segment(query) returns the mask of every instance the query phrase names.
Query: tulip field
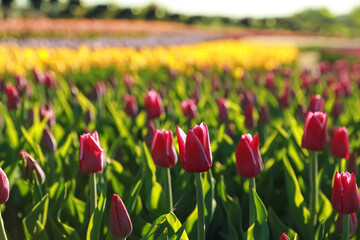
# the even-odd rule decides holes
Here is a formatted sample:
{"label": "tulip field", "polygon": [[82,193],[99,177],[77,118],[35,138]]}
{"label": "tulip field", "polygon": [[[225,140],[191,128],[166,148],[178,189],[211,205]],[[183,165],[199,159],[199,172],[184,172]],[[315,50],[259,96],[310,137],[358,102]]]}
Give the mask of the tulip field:
{"label": "tulip field", "polygon": [[305,240],[360,239],[357,219],[360,206],[360,197],[357,183],[360,145],[360,58],[346,56],[319,61],[310,69],[303,69],[296,63],[302,51],[292,44],[281,45],[232,39],[225,39],[180,45],[149,47],[93,47],[82,45],[72,48],[61,46],[36,47],[7,44],[0,45],[0,217],[0,239],[85,239],[174,240],[301,239]]}

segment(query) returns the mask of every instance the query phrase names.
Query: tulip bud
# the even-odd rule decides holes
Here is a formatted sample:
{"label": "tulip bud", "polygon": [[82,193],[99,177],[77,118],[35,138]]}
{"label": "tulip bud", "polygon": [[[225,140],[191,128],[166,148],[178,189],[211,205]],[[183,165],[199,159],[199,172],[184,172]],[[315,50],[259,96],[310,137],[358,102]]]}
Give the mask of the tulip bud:
{"label": "tulip bud", "polygon": [[45,106],[40,106],[39,110],[40,118],[42,121],[46,116],[48,117],[48,121],[47,123],[49,127],[53,126],[56,122],[56,120],[55,113],[53,109],[44,107]]}
{"label": "tulip bud", "polygon": [[41,147],[42,147],[44,151],[49,152],[55,152],[57,149],[57,143],[53,135],[50,130],[46,128],[46,129],[43,130],[43,133],[41,141]]}
{"label": "tulip bud", "polygon": [[123,76],[123,80],[125,84],[128,89],[132,89],[134,82],[133,84],[133,80],[132,76],[128,74],[124,74]]}
{"label": "tulip bud", "polygon": [[188,119],[195,119],[197,116],[197,111],[196,100],[194,99],[189,99],[189,100],[181,102],[181,107],[184,114]]}
{"label": "tulip bud", "polygon": [[27,82],[26,78],[20,75],[16,75],[14,76],[17,89],[18,90],[20,95],[22,96],[25,91],[27,87]]}
{"label": "tulip bud", "polygon": [[133,228],[132,223],[127,210],[123,202],[120,197],[116,194],[113,194],[111,204],[110,210],[109,225],[109,229],[111,233],[114,237],[122,239],[128,237],[131,233]]}
{"label": "tulip bud", "polygon": [[269,123],[270,121],[270,113],[268,108],[267,105],[262,105],[260,109],[259,116],[259,122],[264,125]]}
{"label": "tulip bud", "polygon": [[97,130],[92,133],[94,134],[86,133],[80,136],[79,149],[79,163],[80,169],[82,172],[87,174],[92,173],[97,173],[102,171],[105,165],[105,155],[103,149],[101,148],[99,140]]}
{"label": "tulip bud", "polygon": [[285,67],[283,70],[282,74],[284,78],[290,78],[292,73],[292,69],[289,67]]}
{"label": "tulip bud", "polygon": [[149,120],[159,118],[160,116],[164,111],[162,100],[159,94],[154,90],[150,90],[145,97],[145,106],[147,114]]}
{"label": "tulip bud", "polygon": [[265,88],[269,90],[273,90],[275,86],[275,76],[273,72],[267,72],[265,76]]}
{"label": "tulip bud", "polygon": [[192,129],[188,131],[187,136],[179,126],[177,126],[177,135],[179,147],[179,153],[182,166],[184,170],[191,173],[194,172],[205,172],[209,170],[212,164],[212,159],[208,129],[205,123],[203,121],[199,126],[195,125]]}
{"label": "tulip bud", "polygon": [[93,113],[88,109],[85,114],[85,120],[86,124],[88,124],[95,120],[95,117]]}
{"label": "tulip bud", "polygon": [[257,123],[253,116],[253,110],[254,106],[251,104],[246,108],[245,115],[245,127],[248,129],[255,128],[257,125]]}
{"label": "tulip bud", "polygon": [[344,214],[349,214],[353,213],[358,210],[360,206],[359,201],[359,193],[354,174],[350,174],[349,172],[344,172],[340,173],[336,172],[335,174],[331,200],[333,208],[338,212]]}
{"label": "tulip bud", "polygon": [[35,121],[34,110],[32,109],[31,108],[28,112],[28,117],[27,119],[28,123],[30,126],[33,125],[34,121]]}
{"label": "tulip bud", "polygon": [[151,150],[152,150],[152,157],[155,165],[158,166],[166,168],[171,168],[177,163],[178,157],[177,159],[177,154],[175,148],[173,144],[173,135],[172,131],[160,130],[156,130],[153,138]]}
{"label": "tulip bud", "polygon": [[4,79],[0,79],[0,93],[5,93],[6,91],[6,80]]}
{"label": "tulip bud", "polygon": [[333,136],[331,146],[331,154],[335,157],[348,159],[350,155],[349,137],[348,132],[346,127],[340,127],[338,128],[337,128]]}
{"label": "tulip bud", "polygon": [[57,86],[57,83],[51,71],[48,71],[44,73],[44,80],[45,86],[49,88],[53,88]]}
{"label": "tulip bud", "polygon": [[8,201],[10,189],[9,191],[9,182],[7,177],[4,171],[0,167],[0,204],[3,204]]}
{"label": "tulip bud", "polygon": [[8,110],[15,110],[20,107],[20,99],[19,94],[16,88],[12,85],[8,85],[6,86],[7,102],[7,106]]}
{"label": "tulip bud", "polygon": [[263,164],[259,149],[259,137],[257,133],[254,138],[249,134],[243,134],[237,147],[235,155],[236,157],[236,167],[237,171],[241,176],[249,178],[253,178],[257,176],[261,171],[263,167]]}
{"label": "tulip bud", "polygon": [[354,175],[357,175],[358,173],[358,167],[357,160],[358,156],[357,152],[353,152],[350,156],[348,166],[348,172],[350,173],[354,173]]}
{"label": "tulip bud", "polygon": [[225,98],[219,98],[218,103],[219,114],[219,118],[221,122],[226,122],[228,119],[228,108],[229,108],[228,106]]}
{"label": "tulip bud", "polygon": [[339,100],[335,99],[335,100],[332,110],[332,117],[333,115],[334,119],[338,119],[342,112],[343,112],[344,108],[343,102],[342,104]]}
{"label": "tulip bud", "polygon": [[245,90],[242,94],[241,92],[240,98],[241,104],[241,108],[245,111],[249,105],[256,105],[257,100],[255,94],[248,90]]}
{"label": "tulip bud", "polygon": [[289,91],[285,91],[283,94],[278,96],[277,99],[280,107],[283,108],[288,108],[290,104],[290,98]]}
{"label": "tulip bud", "polygon": [[200,89],[199,91],[200,87],[196,86],[194,89],[192,96],[193,99],[195,99],[196,103],[200,100]]}
{"label": "tulip bud", "polygon": [[32,71],[34,79],[36,83],[44,83],[45,81],[45,77],[43,73],[37,69],[35,68],[33,68]]}
{"label": "tulip bud", "polygon": [[305,118],[307,114],[307,110],[303,105],[299,103],[296,110],[296,116],[299,121],[304,122],[305,120]]}
{"label": "tulip bud", "polygon": [[156,130],[155,126],[153,122],[149,122],[148,125],[147,130],[147,134],[145,138],[146,145],[149,147],[151,147],[154,135]]}
{"label": "tulip bud", "polygon": [[312,82],[311,78],[307,75],[303,75],[305,76],[301,77],[302,81],[302,84],[301,85],[304,90],[309,91],[310,87],[310,86]]}
{"label": "tulip bud", "polygon": [[232,123],[228,123],[227,126],[226,133],[231,137],[233,137],[235,134],[235,125]]}
{"label": "tulip bud", "polygon": [[308,111],[315,112],[323,112],[324,110],[324,99],[319,95],[313,95],[311,98],[308,109]]}
{"label": "tulip bud", "polygon": [[326,138],[327,134],[326,130],[327,118],[328,118],[327,113],[315,112],[308,111],[305,121],[304,128],[304,133],[302,139],[302,147],[310,150],[317,151],[322,151],[324,148],[326,144]]}
{"label": "tulip bud", "polygon": [[119,89],[118,88],[118,85],[116,79],[117,78],[113,75],[112,74],[109,78],[109,80],[111,87],[115,90]]}
{"label": "tulip bud", "polygon": [[34,158],[28,153],[22,150],[21,149],[19,159],[24,161],[25,169],[25,177],[28,179],[32,179],[33,177],[33,172],[35,171],[36,174],[40,184],[43,184],[45,181],[46,177],[44,172],[40,166]]}
{"label": "tulip bud", "polygon": [[137,115],[138,111],[138,107],[136,98],[133,96],[131,96],[126,94],[124,95],[125,105],[125,113],[129,116],[133,117]]}
{"label": "tulip bud", "polygon": [[279,240],[290,240],[288,236],[284,233],[283,233],[280,238]]}
{"label": "tulip bud", "polygon": [[[350,234],[351,234],[355,233],[357,228],[357,218],[355,213],[351,213],[350,216],[350,230],[349,228]],[[344,214],[340,213],[336,221],[335,225],[335,229],[338,234],[342,234],[343,232],[343,215]]]}

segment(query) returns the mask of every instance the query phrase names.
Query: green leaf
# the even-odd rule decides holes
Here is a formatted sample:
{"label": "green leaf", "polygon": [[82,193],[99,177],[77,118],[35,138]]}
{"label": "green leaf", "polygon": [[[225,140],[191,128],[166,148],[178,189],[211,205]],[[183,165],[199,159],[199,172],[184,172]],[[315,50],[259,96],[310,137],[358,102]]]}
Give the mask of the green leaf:
{"label": "green leaf", "polygon": [[127,208],[129,215],[132,215],[132,211],[133,213],[139,194],[144,180],[140,179],[135,186],[132,191],[128,200],[127,200],[125,205],[128,206]]}
{"label": "green leaf", "polygon": [[[36,236],[44,234],[41,232],[45,231],[44,227],[45,227],[47,219],[48,212],[49,198],[49,194],[46,194],[41,200],[40,202],[36,204],[30,213],[23,219],[23,223],[25,235],[27,239],[30,239]],[[41,228],[39,228],[39,224],[40,224]]]}
{"label": "green leaf", "polygon": [[282,233],[286,233],[287,236],[291,239],[293,239],[295,236],[296,232],[292,229],[284,224],[281,219],[277,216],[276,212],[270,207],[269,208],[268,212],[269,214],[268,219],[271,232],[272,235],[274,239],[278,238]]}
{"label": "green leaf", "polygon": [[254,202],[256,213],[256,219],[254,227],[254,231],[253,233],[254,239],[269,239],[269,231],[267,221],[268,214],[265,206],[260,198],[256,192],[255,189],[251,189],[253,190]]}
{"label": "green leaf", "polygon": [[324,240],[326,239],[325,230],[325,221],[322,221],[318,226],[315,232],[314,240]]}
{"label": "green leaf", "polygon": [[166,228],[167,230],[167,234],[171,239],[188,240],[188,237],[182,226],[180,221],[179,221],[174,213],[170,213],[161,216],[156,219],[152,225],[149,231],[143,239],[144,240],[152,240],[157,239],[163,235]]}
{"label": "green leaf", "polygon": [[8,138],[9,146],[14,149],[16,149],[19,145],[19,141],[18,134],[14,126],[13,120],[12,120],[7,111],[5,107],[1,101],[0,103],[0,113],[2,116],[6,125],[6,133]]}
{"label": "green leaf", "polygon": [[103,192],[100,196],[98,203],[98,207],[95,210],[90,219],[87,231],[87,235],[86,239],[89,240],[95,240],[99,239],[100,233],[100,228],[102,219],[106,204],[106,197],[104,197]]}

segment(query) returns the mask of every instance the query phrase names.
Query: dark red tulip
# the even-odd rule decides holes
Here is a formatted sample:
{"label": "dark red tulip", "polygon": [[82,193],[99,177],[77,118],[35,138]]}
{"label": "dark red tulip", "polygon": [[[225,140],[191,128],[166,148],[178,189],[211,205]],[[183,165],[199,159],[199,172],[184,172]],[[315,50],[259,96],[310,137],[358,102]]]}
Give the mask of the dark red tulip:
{"label": "dark red tulip", "polygon": [[324,99],[319,95],[313,95],[310,100],[309,104],[308,111],[315,112],[323,112],[324,110]]}
{"label": "dark red tulip", "polygon": [[335,157],[348,159],[350,157],[350,153],[349,138],[348,132],[346,127],[341,127],[337,128],[332,138],[331,149],[331,154]]}
{"label": "dark red tulip", "polygon": [[246,90],[240,94],[241,108],[245,111],[249,105],[256,105],[257,100],[255,94],[248,90]]}
{"label": "dark red tulip", "polygon": [[105,165],[106,161],[104,152],[100,145],[100,144],[97,131],[94,131],[92,134],[88,133],[86,133],[80,136],[79,147],[79,162],[80,170],[84,173],[97,173],[102,171]]}
{"label": "dark red tulip", "polygon": [[5,173],[0,166],[0,204],[3,204],[8,201],[10,189],[9,186],[9,182],[7,177]]}
{"label": "dark red tulip", "polygon": [[338,98],[344,95],[345,95],[343,87],[341,84],[342,83],[336,83],[332,85],[332,88],[334,91],[336,98]]}
{"label": "dark red tulip", "polygon": [[286,67],[283,69],[283,73],[282,73],[284,78],[290,78],[292,73],[292,69],[290,67]]}
{"label": "dark red tulip", "polygon": [[225,98],[219,98],[218,102],[219,118],[221,122],[226,122],[228,119],[228,109],[229,107]]}
{"label": "dark red tulip", "polygon": [[221,83],[218,76],[216,75],[212,75],[211,78],[212,88],[212,92],[214,92],[218,91],[221,87]]}
{"label": "dark red tulip", "polygon": [[37,69],[35,68],[33,68],[32,71],[33,76],[36,83],[44,83],[45,81],[45,77],[43,73]]}
{"label": "dark red tulip", "polygon": [[359,199],[359,193],[354,174],[350,174],[349,172],[342,172],[341,174],[336,171],[334,181],[332,192],[332,196],[331,200],[333,208],[338,212],[344,214],[350,214],[355,212],[360,208]]}
{"label": "dark red tulip", "polygon": [[270,121],[270,113],[268,108],[267,105],[262,105],[260,109],[259,116],[259,122],[264,125],[269,123]]}
{"label": "dark red tulip", "polygon": [[273,90],[275,86],[275,74],[272,72],[267,72],[265,76],[265,88],[269,90]]}
{"label": "dark red tulip", "polygon": [[310,77],[311,76],[305,75],[302,78],[301,76],[302,84],[301,82],[301,87],[307,91],[309,91],[312,81]]}
{"label": "dark red tulip", "polygon": [[263,164],[259,149],[259,137],[257,133],[254,138],[249,134],[243,134],[239,143],[237,147],[235,155],[236,157],[236,167],[237,171],[241,176],[249,178],[253,178],[257,176],[261,171],[263,167]]}
{"label": "dark red tulip", "polygon": [[85,114],[85,120],[86,124],[88,124],[94,121],[95,119],[95,117],[93,113],[88,109]]}
{"label": "dark red tulip", "polygon": [[0,93],[5,93],[6,91],[6,80],[4,79],[0,79]]}
{"label": "dark red tulip", "polygon": [[248,129],[255,128],[257,125],[257,123],[253,116],[253,110],[254,106],[251,104],[249,105],[248,106],[245,111],[245,127]]}
{"label": "dark red tulip", "polygon": [[111,87],[115,90],[119,89],[118,88],[118,84],[115,76],[113,75],[112,74],[109,78],[109,80]]}
{"label": "dark red tulip", "polygon": [[116,194],[114,193],[112,197],[111,205],[110,207],[109,228],[110,231],[113,236],[120,239],[127,238],[131,233],[133,229],[132,223],[127,210],[123,202],[120,197]]}
{"label": "dark red tulip", "polygon": [[173,134],[171,130],[165,131],[167,130],[156,130],[153,138],[152,145],[151,150],[152,148],[152,157],[155,165],[158,166],[166,168],[171,168],[177,163],[178,157],[177,159],[177,154],[175,148],[173,144]]}
{"label": "dark red tulip", "polygon": [[151,147],[154,135],[156,130],[155,126],[153,122],[149,122],[147,128],[147,134],[145,138],[146,145],[149,147]]}
{"label": "dark red tulip", "polygon": [[46,116],[48,117],[48,121],[47,123],[49,127],[53,126],[56,122],[55,111],[51,108],[47,108],[43,106],[40,106],[39,111],[41,122]]}
{"label": "dark red tulip", "polygon": [[196,125],[190,130],[188,131],[187,136],[179,126],[177,126],[177,135],[179,147],[179,153],[182,166],[184,170],[191,173],[194,172],[205,172],[209,170],[212,165],[212,159],[208,129],[205,123],[203,121],[200,126]]}
{"label": "dark red tulip", "polygon": [[44,82],[45,86],[49,88],[53,88],[57,86],[57,83],[51,71],[48,71],[44,73]]}
{"label": "dark red tulip", "polygon": [[334,119],[338,119],[344,110],[344,106],[342,102],[341,102],[337,99],[336,98],[332,109],[332,117],[333,115]]}
{"label": "dark red tulip", "polygon": [[299,121],[304,122],[307,114],[307,110],[306,107],[299,103],[296,110],[296,116]]}
{"label": "dark red tulip", "polygon": [[28,112],[28,120],[27,118],[28,123],[30,126],[33,125],[34,121],[35,121],[34,110],[32,109],[31,108]]}
{"label": "dark red tulip", "polygon": [[357,175],[359,170],[359,168],[357,162],[358,155],[357,152],[353,152],[350,156],[347,170],[348,170],[349,173],[354,173],[354,175]]}
{"label": "dark red tulip", "polygon": [[325,62],[320,62],[319,65],[319,69],[321,74],[327,73],[331,68],[331,65],[329,61],[323,61]]}
{"label": "dark red tulip", "polygon": [[17,89],[20,95],[22,96],[25,91],[27,87],[27,81],[25,77],[20,75],[15,75],[14,77]]}
{"label": "dark red tulip", "polygon": [[44,172],[36,160],[28,153],[23,150],[21,150],[19,159],[24,161],[25,169],[25,174],[26,178],[32,180],[33,178],[33,172],[35,171],[36,174],[40,184],[43,184],[45,181],[46,177]]}
{"label": "dark red tulip", "polygon": [[20,99],[19,94],[16,88],[12,85],[8,85],[6,86],[7,102],[7,109],[10,110],[14,110],[20,107]]}
{"label": "dark red tulip", "polygon": [[236,126],[232,123],[228,123],[227,126],[226,133],[231,137],[233,137],[235,134],[235,130],[236,132],[235,127]]}
{"label": "dark red tulip", "polygon": [[325,101],[327,101],[329,99],[329,95],[328,90],[326,87],[323,91],[322,95]]}
{"label": "dark red tulip", "polygon": [[189,99],[189,100],[181,102],[181,107],[184,115],[189,119],[195,119],[197,116],[197,111],[196,100],[194,99]]}
{"label": "dark red tulip", "polygon": [[43,131],[43,133],[41,141],[41,147],[42,147],[44,151],[49,152],[55,152],[57,149],[57,143],[53,135],[49,129],[45,128]]}
{"label": "dark red tulip", "polygon": [[279,240],[290,240],[288,236],[284,233],[283,233],[280,238]]}
{"label": "dark red tulip", "polygon": [[[350,234],[351,234],[355,233],[357,228],[357,218],[355,213],[351,213],[350,216],[350,230],[349,228]],[[335,225],[335,229],[338,234],[342,234],[343,230],[343,215],[344,214],[340,213],[336,221]]]}
{"label": "dark red tulip", "polygon": [[304,131],[302,139],[302,147],[310,150],[317,151],[322,151],[324,148],[326,144],[326,140],[327,132],[326,128],[327,120],[328,118],[327,113],[318,112],[314,112],[308,111],[305,121],[304,127]]}
{"label": "dark red tulip", "polygon": [[125,94],[124,96],[125,104],[125,113],[129,116],[133,117],[137,115],[138,111],[138,106],[136,98],[133,96]]}
{"label": "dark red tulip", "polygon": [[285,90],[283,94],[279,95],[277,98],[279,105],[282,108],[288,108],[290,105],[290,92],[286,90]]}
{"label": "dark red tulip", "polygon": [[159,94],[154,90],[150,90],[145,97],[145,106],[147,114],[147,116],[149,120],[159,118],[160,116],[164,111],[162,100]]}
{"label": "dark red tulip", "polygon": [[343,89],[343,91],[345,95],[346,96],[350,96],[350,95],[352,91],[350,80],[350,78],[347,72],[344,72],[340,74],[340,83]]}
{"label": "dark red tulip", "polygon": [[197,85],[194,89],[192,96],[192,98],[196,100],[196,104],[200,99],[200,87],[198,86]]}

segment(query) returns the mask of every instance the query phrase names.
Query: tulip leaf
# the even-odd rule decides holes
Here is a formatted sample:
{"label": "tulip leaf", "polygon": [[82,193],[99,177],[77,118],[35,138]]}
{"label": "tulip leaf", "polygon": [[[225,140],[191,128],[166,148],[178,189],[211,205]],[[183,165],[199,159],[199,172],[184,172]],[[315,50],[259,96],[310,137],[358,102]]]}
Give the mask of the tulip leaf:
{"label": "tulip leaf", "polygon": [[109,99],[106,103],[107,107],[110,112],[117,127],[119,133],[122,138],[127,138],[129,135],[129,133],[122,119],[122,117],[116,108],[114,102],[110,100]]}
{"label": "tulip leaf", "polygon": [[278,135],[278,131],[273,131],[273,132],[266,140],[262,148],[260,149],[261,155],[263,155],[269,152],[269,149],[274,147],[276,144],[276,142],[274,141]]}
{"label": "tulip leaf", "polygon": [[69,125],[73,123],[74,121],[74,116],[65,94],[61,89],[59,89],[55,92],[57,93],[57,98],[60,102],[63,109],[66,115],[68,120],[69,120]]}
{"label": "tulip leaf", "polygon": [[288,139],[290,138],[289,134],[278,124],[273,124],[273,126],[280,134],[283,138]]}
{"label": "tulip leaf", "polygon": [[87,231],[87,235],[86,239],[89,240],[93,240],[100,239],[100,228],[104,211],[105,211],[106,201],[106,197],[104,197],[103,193],[107,191],[105,189],[101,194],[98,202],[98,206],[95,210],[90,219]]}
{"label": "tulip leaf", "polygon": [[310,239],[313,231],[312,226],[309,220],[310,214],[305,202],[303,195],[302,195],[298,181],[294,171],[288,159],[287,158],[285,153],[283,153],[283,161],[285,169],[284,168],[285,174],[286,191],[287,193],[288,203],[290,207],[290,211],[298,228],[301,233],[302,237],[306,239]]}
{"label": "tulip leaf", "polygon": [[[255,208],[256,214],[256,220],[254,225],[253,228],[253,239],[269,239],[269,230],[268,226],[267,221],[268,214],[265,206],[260,198],[256,192],[255,189],[252,189]],[[248,235],[247,239],[249,239],[249,232]]]}
{"label": "tulip leaf", "polygon": [[6,132],[8,139],[10,148],[16,149],[19,145],[18,133],[17,132],[15,128],[13,120],[12,120],[7,111],[4,105],[0,101],[0,113],[2,116],[6,125]]}
{"label": "tulip leaf", "polygon": [[134,211],[137,200],[143,183],[143,181],[141,178],[136,184],[131,193],[129,198],[126,202],[126,204],[129,215],[132,215],[133,210]]}
{"label": "tulip leaf", "polygon": [[85,111],[90,110],[93,114],[95,117],[97,111],[95,107],[89,99],[79,91],[78,91],[76,95],[77,100],[83,111],[83,112],[87,112]]}
{"label": "tulip leaf", "polygon": [[196,206],[192,213],[188,216],[184,224],[185,225],[185,229],[187,233],[188,234],[190,239],[195,239],[197,235],[197,225],[198,213],[197,206]]}
{"label": "tulip leaf", "polygon": [[31,136],[30,135],[23,126],[20,126],[20,129],[22,133],[24,138],[25,138],[25,140],[31,147],[34,152],[37,152],[37,147],[36,147],[34,142]]}
{"label": "tulip leaf", "polygon": [[23,219],[23,223],[25,235],[27,239],[31,239],[35,237],[36,236],[45,234],[46,233],[41,233],[45,231],[44,227],[45,227],[47,219],[49,202],[49,194],[46,194],[34,207],[30,213]]}
{"label": "tulip leaf", "polygon": [[204,173],[202,181],[204,198],[205,204],[205,209],[206,225],[208,226],[209,224],[212,220],[215,210],[217,204],[214,196],[215,186],[216,182],[212,175],[211,169],[208,170],[208,171]]}
{"label": "tulip leaf", "polygon": [[315,232],[314,240],[323,240],[327,239],[325,232],[325,221],[322,221],[318,226]]}
{"label": "tulip leaf", "polygon": [[320,191],[319,198],[319,205],[320,207],[318,217],[319,222],[323,221],[327,219],[332,215],[333,211],[332,205],[330,201],[325,195],[324,193]]}
{"label": "tulip leaf", "polygon": [[278,217],[275,211],[270,207],[269,208],[268,212],[269,214],[269,224],[273,240],[274,239],[275,239],[283,233],[287,233],[285,234],[291,239],[293,239],[294,238],[296,233],[295,232],[294,230],[284,224],[282,220]]}

